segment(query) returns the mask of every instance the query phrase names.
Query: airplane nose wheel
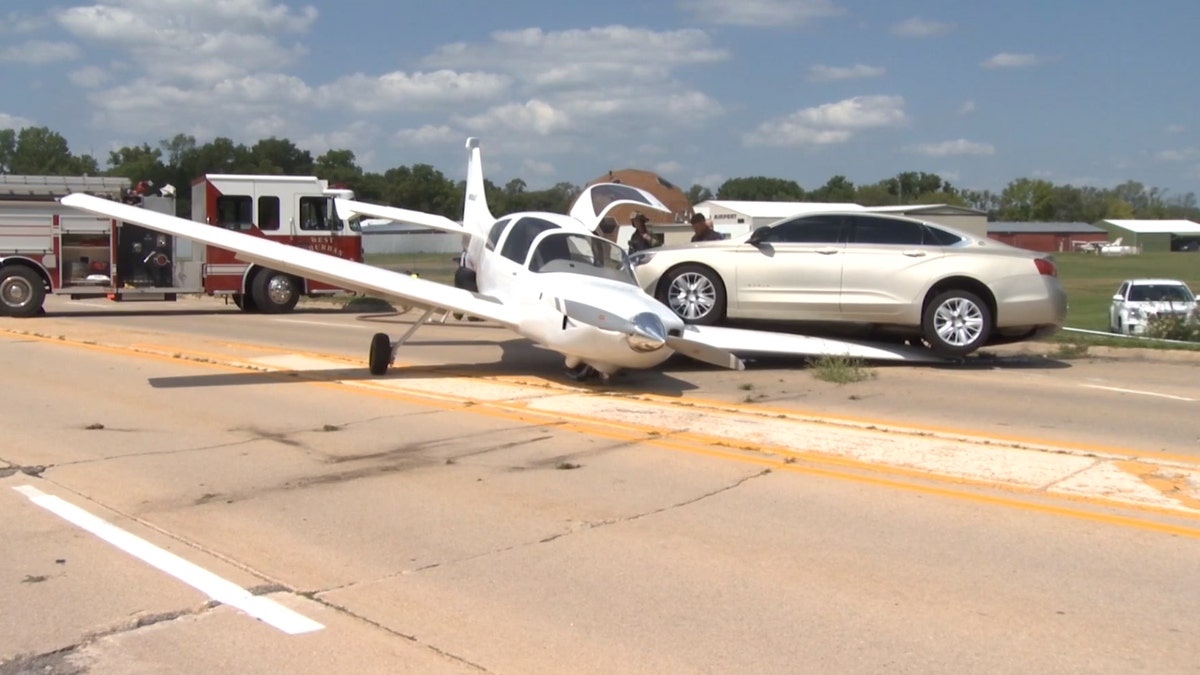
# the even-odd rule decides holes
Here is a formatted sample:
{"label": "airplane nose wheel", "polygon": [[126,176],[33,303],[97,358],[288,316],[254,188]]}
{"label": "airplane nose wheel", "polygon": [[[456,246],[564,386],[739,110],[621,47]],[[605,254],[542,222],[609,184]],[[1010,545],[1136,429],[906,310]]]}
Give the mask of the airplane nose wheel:
{"label": "airplane nose wheel", "polygon": [[368,360],[370,373],[378,376],[385,375],[393,360],[393,351],[390,339],[388,335],[384,333],[375,333],[371,341]]}

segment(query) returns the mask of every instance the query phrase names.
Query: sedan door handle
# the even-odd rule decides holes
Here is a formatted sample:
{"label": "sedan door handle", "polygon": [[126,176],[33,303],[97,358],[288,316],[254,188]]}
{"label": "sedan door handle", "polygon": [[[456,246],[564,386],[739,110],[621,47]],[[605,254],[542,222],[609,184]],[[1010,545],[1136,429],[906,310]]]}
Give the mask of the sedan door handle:
{"label": "sedan door handle", "polygon": [[815,252],[822,255],[830,255],[838,253],[841,249],[834,247],[827,247],[825,248],[821,248],[815,249]]}
{"label": "sedan door handle", "polygon": [[921,250],[907,250],[903,251],[903,255],[910,257],[923,257],[927,255],[925,251]]}

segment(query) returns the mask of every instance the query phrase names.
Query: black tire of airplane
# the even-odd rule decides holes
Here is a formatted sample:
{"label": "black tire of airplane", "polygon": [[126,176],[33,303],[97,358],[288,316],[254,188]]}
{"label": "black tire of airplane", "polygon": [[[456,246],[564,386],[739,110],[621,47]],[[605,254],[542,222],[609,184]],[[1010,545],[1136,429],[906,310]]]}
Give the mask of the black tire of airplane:
{"label": "black tire of airplane", "polygon": [[368,360],[369,370],[372,375],[380,376],[385,374],[390,366],[391,356],[391,344],[389,336],[384,333],[375,333],[371,340]]}
{"label": "black tire of airplane", "polygon": [[[299,287],[295,278],[285,273],[268,269],[264,269],[257,274],[252,282],[251,297],[259,311],[268,314],[288,313],[297,305],[299,297]],[[279,301],[272,299],[272,288],[278,294],[282,289],[284,299]]]}
{"label": "black tire of airplane", "polygon": [[[706,266],[694,264],[686,264],[671,270],[665,275],[658,287],[657,299],[668,306],[687,323],[699,325],[715,325],[723,319],[726,311],[726,290],[723,282],[718,274]],[[678,278],[689,274],[693,274],[703,277],[711,286],[713,290],[713,306],[705,313],[696,317],[686,317],[676,311],[669,301],[670,288]]]}
{"label": "black tire of airplane", "polygon": [[[993,329],[993,319],[989,307],[976,294],[960,289],[953,289],[938,294],[926,307],[922,322],[923,337],[933,351],[941,355],[953,357],[964,356],[976,350],[987,342]],[[947,342],[939,336],[935,325],[937,310],[947,302],[956,300],[973,305],[981,317],[981,331],[971,342],[960,345]]]}
{"label": "black tire of airplane", "polygon": [[35,316],[41,311],[45,296],[44,283],[39,274],[30,268],[18,264],[0,270],[0,307],[6,315],[24,318]]}

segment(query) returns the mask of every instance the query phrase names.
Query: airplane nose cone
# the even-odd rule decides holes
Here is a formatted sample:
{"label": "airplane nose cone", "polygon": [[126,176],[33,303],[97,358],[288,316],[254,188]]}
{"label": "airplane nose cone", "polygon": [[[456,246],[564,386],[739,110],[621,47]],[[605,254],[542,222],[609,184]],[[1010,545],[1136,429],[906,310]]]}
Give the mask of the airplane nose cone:
{"label": "airplane nose cone", "polygon": [[627,338],[629,346],[635,351],[644,353],[658,350],[664,346],[667,338],[666,330],[660,318],[653,313],[646,312],[636,315],[633,319],[633,332]]}

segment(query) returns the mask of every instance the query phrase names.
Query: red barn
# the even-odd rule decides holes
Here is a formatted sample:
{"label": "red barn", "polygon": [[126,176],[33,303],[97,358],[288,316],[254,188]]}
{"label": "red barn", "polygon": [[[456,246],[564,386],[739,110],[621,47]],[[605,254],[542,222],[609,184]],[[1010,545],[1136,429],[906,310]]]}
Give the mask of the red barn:
{"label": "red barn", "polygon": [[988,237],[1016,247],[1042,252],[1069,252],[1079,250],[1086,243],[1104,243],[1108,241],[1108,233],[1103,229],[1086,223],[1076,222],[988,222]]}

